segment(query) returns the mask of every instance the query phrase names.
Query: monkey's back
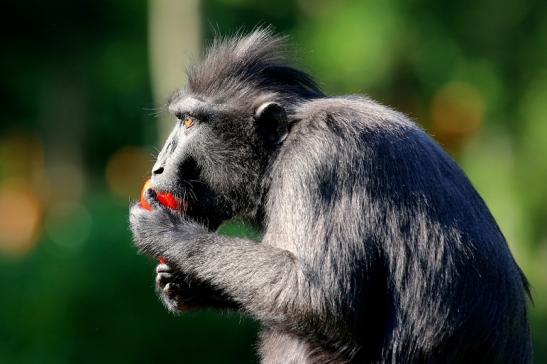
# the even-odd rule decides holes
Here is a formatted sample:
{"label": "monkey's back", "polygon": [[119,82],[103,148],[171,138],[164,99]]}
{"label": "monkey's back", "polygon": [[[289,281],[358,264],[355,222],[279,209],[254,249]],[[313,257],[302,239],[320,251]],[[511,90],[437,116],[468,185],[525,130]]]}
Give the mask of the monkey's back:
{"label": "monkey's back", "polygon": [[[293,111],[294,124],[272,169],[272,185],[267,205],[268,227],[264,242],[292,251],[303,263],[303,274],[318,286],[313,296],[306,298],[324,310],[344,318],[337,332],[325,326],[325,342],[317,344],[335,357],[353,357],[356,362],[487,362],[524,363],[532,360],[527,316],[526,281],[511,254],[504,238],[490,212],[465,175],[452,159],[428,136],[405,116],[366,98],[353,97],[324,98],[302,104]],[[319,252],[310,256],[309,250]]]}

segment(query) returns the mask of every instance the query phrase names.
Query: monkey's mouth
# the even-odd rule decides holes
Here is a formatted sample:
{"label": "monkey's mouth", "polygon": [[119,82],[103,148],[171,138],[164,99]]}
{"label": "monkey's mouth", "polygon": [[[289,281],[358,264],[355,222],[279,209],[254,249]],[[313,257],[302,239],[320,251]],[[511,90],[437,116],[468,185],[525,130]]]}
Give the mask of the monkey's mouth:
{"label": "monkey's mouth", "polygon": [[[155,191],[160,201],[163,205],[176,210],[189,219],[193,220],[207,227],[210,231],[214,231],[225,221],[231,218],[229,203],[220,198],[208,184],[195,176],[190,179],[182,178],[179,176],[176,181],[163,181],[157,178],[152,178],[152,184],[150,187]],[[165,201],[161,201],[159,196],[166,196]]]}

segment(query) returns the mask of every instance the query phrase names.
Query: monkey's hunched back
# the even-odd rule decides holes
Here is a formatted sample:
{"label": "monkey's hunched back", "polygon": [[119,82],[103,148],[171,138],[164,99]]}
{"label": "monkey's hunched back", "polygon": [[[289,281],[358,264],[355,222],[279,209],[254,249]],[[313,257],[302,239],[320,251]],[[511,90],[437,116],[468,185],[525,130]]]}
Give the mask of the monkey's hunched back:
{"label": "monkey's hunched back", "polygon": [[[264,228],[261,244],[206,233],[183,218],[164,238],[159,238],[176,216],[161,221],[154,234],[149,233],[152,215],[132,209],[133,235],[141,251],[166,258],[176,269],[220,293],[221,300],[262,322],[261,355],[264,363],[530,363],[531,349],[527,316],[527,283],[492,215],[463,172],[435,141],[405,116],[364,96],[329,97],[323,94],[310,76],[286,64],[282,52],[283,40],[262,29],[249,36],[215,42],[203,62],[190,69],[188,88],[174,94],[169,104],[174,113],[196,106],[211,119],[200,128],[186,131],[177,126],[172,136],[194,133],[191,139],[169,140],[157,163],[182,144],[197,143],[176,158],[191,158],[201,167],[200,177],[231,210]],[[264,131],[287,134],[262,147]],[[266,109],[273,126],[264,126]],[[186,233],[183,244],[176,239]],[[200,140],[199,130],[208,136]],[[263,130],[255,136],[255,127]],[[232,169],[242,172],[225,174]]]}
{"label": "monkey's hunched back", "polygon": [[416,363],[420,362],[457,363],[466,361],[492,363],[526,363],[532,360],[526,306],[527,281],[513,259],[503,236],[485,204],[458,166],[431,138],[404,116],[367,98],[352,96],[319,99],[301,104],[295,110],[295,124],[273,168],[273,179],[268,209],[270,218],[265,241],[296,252],[317,288],[316,297],[306,298],[344,320],[356,346],[355,362]]}

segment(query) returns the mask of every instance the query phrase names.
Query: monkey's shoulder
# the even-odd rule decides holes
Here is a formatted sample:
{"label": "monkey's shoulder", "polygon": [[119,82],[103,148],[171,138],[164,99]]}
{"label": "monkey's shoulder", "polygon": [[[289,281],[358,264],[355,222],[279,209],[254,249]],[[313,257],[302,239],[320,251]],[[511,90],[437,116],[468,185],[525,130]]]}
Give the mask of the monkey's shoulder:
{"label": "monkey's shoulder", "polygon": [[359,150],[366,152],[372,148],[387,151],[391,154],[405,156],[410,151],[422,150],[434,151],[441,159],[445,159],[442,150],[432,138],[420,127],[404,114],[364,96],[351,95],[347,96],[318,98],[301,104],[294,110],[294,123],[291,133],[295,144],[304,145],[330,144],[337,146],[336,151],[340,153],[353,152]]}
{"label": "monkey's shoulder", "polygon": [[371,133],[399,133],[402,131],[422,131],[416,124],[402,113],[381,104],[365,96],[353,95],[347,96],[327,97],[315,99],[301,104],[295,109],[294,117],[303,128],[321,128],[343,132],[352,134],[356,132],[360,133],[364,131]]}

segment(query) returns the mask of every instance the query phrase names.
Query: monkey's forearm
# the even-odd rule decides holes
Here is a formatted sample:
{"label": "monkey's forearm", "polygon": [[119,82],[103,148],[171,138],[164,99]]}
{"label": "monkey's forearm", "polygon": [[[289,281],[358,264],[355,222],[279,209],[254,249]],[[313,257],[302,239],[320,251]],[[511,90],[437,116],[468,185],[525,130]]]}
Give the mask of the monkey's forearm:
{"label": "monkey's forearm", "polygon": [[306,264],[290,252],[267,244],[259,244],[249,240],[225,237],[209,232],[202,226],[190,220],[183,219],[178,215],[159,209],[148,212],[136,206],[131,209],[130,220],[135,243],[139,250],[156,258],[164,257],[175,270],[208,285],[228,301],[234,302],[240,309],[269,326],[279,325],[285,328],[306,331],[322,329],[321,325],[336,309],[327,303],[333,301],[326,297],[325,285],[314,272],[316,268]]}
{"label": "monkey's forearm", "polygon": [[196,238],[191,244],[193,248],[189,250],[181,249],[169,249],[169,262],[182,271],[194,276],[199,280],[207,283],[240,306],[242,310],[265,323],[275,325],[278,321],[286,324],[291,317],[295,320],[304,316],[313,315],[312,311],[310,286],[306,284],[302,271],[298,266],[298,261],[290,252],[264,244],[258,244],[249,240],[224,237],[214,234],[204,234]]}

